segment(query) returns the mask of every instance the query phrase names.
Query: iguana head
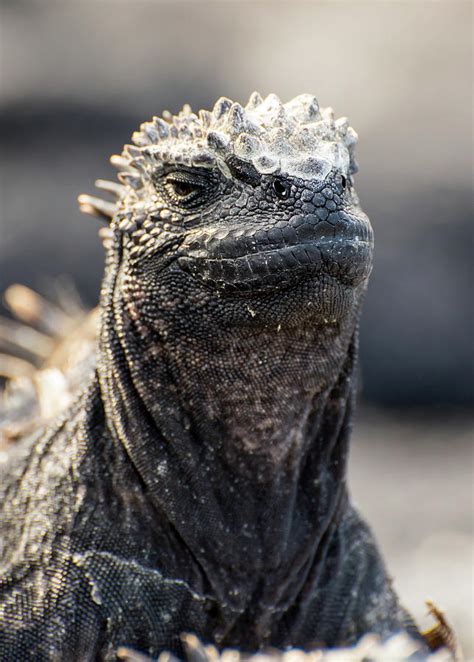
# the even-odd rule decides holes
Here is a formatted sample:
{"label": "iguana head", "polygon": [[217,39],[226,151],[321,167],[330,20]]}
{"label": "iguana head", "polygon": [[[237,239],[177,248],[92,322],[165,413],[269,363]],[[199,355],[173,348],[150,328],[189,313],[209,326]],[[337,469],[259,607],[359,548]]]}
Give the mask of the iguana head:
{"label": "iguana head", "polygon": [[332,109],[319,107],[314,96],[303,94],[284,104],[273,93],[264,99],[255,92],[245,107],[224,98],[219,99],[211,112],[203,110],[195,115],[187,105],[176,117],[166,113],[143,124],[119,157],[112,157],[112,162],[119,167],[121,186],[99,181],[99,186],[114,191],[119,199],[113,205],[85,195],[79,200],[83,209],[112,217],[111,228],[123,251],[122,259],[136,276],[177,268],[195,283],[220,297],[236,295],[248,303],[256,297],[303,284],[309,297],[308,282],[320,283],[322,278],[337,288],[353,289],[365,281],[370,273],[373,241],[369,221],[359,206],[352,179],[357,168],[353,152],[357,136],[344,117],[335,121]]}

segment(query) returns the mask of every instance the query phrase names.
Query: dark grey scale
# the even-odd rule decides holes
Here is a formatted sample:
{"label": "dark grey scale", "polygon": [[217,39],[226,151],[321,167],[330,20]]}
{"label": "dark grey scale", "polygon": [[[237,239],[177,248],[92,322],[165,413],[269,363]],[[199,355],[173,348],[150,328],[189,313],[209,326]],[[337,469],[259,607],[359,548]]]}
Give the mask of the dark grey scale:
{"label": "dark grey scale", "polygon": [[303,213],[308,214],[314,212],[314,204],[310,203],[304,203],[298,207]]}
{"label": "dark grey scale", "polygon": [[300,199],[304,202],[309,202],[313,201],[314,203],[313,197],[314,199],[314,192],[310,189],[303,189],[299,195]]}
{"label": "dark grey scale", "polygon": [[266,198],[260,198],[258,202],[258,210],[261,212],[267,212],[275,208],[275,200],[273,194],[269,191],[265,197]]}
{"label": "dark grey scale", "polygon": [[254,277],[255,272],[261,271],[263,273],[268,273],[266,257],[262,256],[257,257],[253,256],[243,256],[236,258],[237,274],[237,281],[248,281]]}
{"label": "dark grey scale", "polygon": [[260,246],[265,249],[266,246],[270,246],[269,236],[267,231],[262,229],[257,229],[254,233],[255,240],[257,241]]}
{"label": "dark grey scale", "polygon": [[209,271],[209,277],[213,280],[217,281],[222,279],[223,273],[223,269],[222,260],[218,259],[211,259],[206,262],[206,267]]}
{"label": "dark grey scale", "polygon": [[222,259],[221,264],[222,266],[223,282],[229,281],[231,282],[236,279],[237,271],[237,266],[234,261],[235,260],[229,259]]}
{"label": "dark grey scale", "polygon": [[274,244],[277,246],[281,246],[283,243],[283,234],[282,230],[276,227],[272,227],[267,231],[269,242]]}
{"label": "dark grey scale", "polygon": [[332,224],[335,225],[339,223],[350,223],[351,219],[348,213],[343,210],[339,210],[336,212],[330,213],[327,218],[327,221]]}
{"label": "dark grey scale", "polygon": [[325,238],[330,238],[335,237],[337,233],[335,227],[330,223],[324,220],[318,220],[317,225],[315,229],[318,237],[322,239]]}
{"label": "dark grey scale", "polygon": [[348,224],[340,217],[341,213],[339,212],[334,212],[329,214],[326,220],[322,220],[321,222],[326,224],[331,227],[331,231],[334,235],[334,237],[342,237],[347,230]]}
{"label": "dark grey scale", "polygon": [[339,274],[340,270],[339,264],[328,258],[327,252],[325,248],[321,248],[321,258],[325,265],[325,269],[329,275],[337,278]]}
{"label": "dark grey scale", "polygon": [[302,247],[306,253],[309,257],[311,266],[317,266],[321,261],[321,248],[313,243],[305,245],[306,246]]}
{"label": "dark grey scale", "polygon": [[297,261],[299,265],[307,265],[311,264],[311,259],[306,250],[304,246],[298,244],[291,252]]}
{"label": "dark grey scale", "polygon": [[300,263],[293,253],[293,248],[289,247],[282,250],[280,254],[283,260],[286,269],[294,269],[300,267]]}
{"label": "dark grey scale", "polygon": [[299,242],[304,243],[313,239],[315,239],[316,232],[315,231],[317,224],[317,219],[313,216],[308,215],[304,217],[303,223],[299,225],[296,229],[296,234]]}
{"label": "dark grey scale", "polygon": [[285,244],[291,246],[297,244],[298,240],[298,236],[295,227],[291,224],[286,223],[281,229],[283,240]]}
{"label": "dark grey scale", "polygon": [[239,268],[237,269],[237,273],[240,278],[247,276],[247,272],[253,276],[256,274],[267,275],[271,270],[269,263],[269,254],[261,254],[259,255],[248,255],[238,259]]}
{"label": "dark grey scale", "polygon": [[318,208],[316,211],[316,215],[319,219],[323,221],[327,219],[329,215],[329,210],[326,208]]}
{"label": "dark grey scale", "polygon": [[295,214],[297,215],[291,216],[290,221],[291,227],[292,227],[296,230],[297,228],[305,223],[305,216],[299,214]]}
{"label": "dark grey scale", "polygon": [[326,198],[321,192],[314,194],[312,200],[313,204],[319,207],[323,207],[326,203]]}
{"label": "dark grey scale", "polygon": [[242,237],[241,244],[244,252],[249,254],[261,251],[263,247],[262,243],[258,240],[256,235],[257,231],[254,227],[252,229],[244,233]]}
{"label": "dark grey scale", "polygon": [[246,197],[245,202],[245,207],[246,211],[250,214],[260,208],[259,200],[254,198],[255,197]]}
{"label": "dark grey scale", "polygon": [[276,252],[270,252],[266,257],[267,265],[271,273],[276,273],[284,271],[284,261],[282,257],[279,252],[275,251]]}

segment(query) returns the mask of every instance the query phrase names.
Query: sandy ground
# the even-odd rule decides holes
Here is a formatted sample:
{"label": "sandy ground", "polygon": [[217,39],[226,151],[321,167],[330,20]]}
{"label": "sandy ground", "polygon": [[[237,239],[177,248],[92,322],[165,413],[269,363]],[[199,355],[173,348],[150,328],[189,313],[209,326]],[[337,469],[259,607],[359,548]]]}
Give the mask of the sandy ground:
{"label": "sandy ground", "polygon": [[454,413],[433,418],[433,413],[383,413],[379,411],[361,410],[355,423],[350,464],[349,480],[353,501],[371,525],[383,551],[397,591],[422,628],[428,627],[432,620],[427,617],[424,600],[428,598],[444,611],[459,638],[467,660],[474,660],[473,563],[474,559],[473,516],[473,421]]}

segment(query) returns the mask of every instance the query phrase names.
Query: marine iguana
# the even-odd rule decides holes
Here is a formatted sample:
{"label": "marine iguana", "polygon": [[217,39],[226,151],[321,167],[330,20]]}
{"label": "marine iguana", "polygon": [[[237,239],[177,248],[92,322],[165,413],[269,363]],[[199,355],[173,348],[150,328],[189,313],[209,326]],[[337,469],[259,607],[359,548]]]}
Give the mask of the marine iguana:
{"label": "marine iguana", "polygon": [[340,646],[354,643],[367,631],[386,637],[402,630],[421,640],[414,622],[399,603],[370,530],[350,504],[346,482],[346,465],[356,379],[358,317],[372,262],[373,234],[353,187],[355,131],[306,94],[284,104],[273,94],[263,99],[255,92],[245,107],[222,97],[212,110],[194,114],[187,105],[176,117],[166,113],[141,126],[115,163],[120,168],[119,183],[99,183],[118,197],[112,204],[86,195],[79,199],[84,210],[107,217],[105,276],[101,292],[101,320],[96,365],[89,381],[65,415],[42,432],[18,444],[1,483],[0,659],[69,660],[115,659],[117,647],[128,646],[153,656],[166,649],[182,655],[180,635],[185,630],[219,646],[254,651],[266,646]]}

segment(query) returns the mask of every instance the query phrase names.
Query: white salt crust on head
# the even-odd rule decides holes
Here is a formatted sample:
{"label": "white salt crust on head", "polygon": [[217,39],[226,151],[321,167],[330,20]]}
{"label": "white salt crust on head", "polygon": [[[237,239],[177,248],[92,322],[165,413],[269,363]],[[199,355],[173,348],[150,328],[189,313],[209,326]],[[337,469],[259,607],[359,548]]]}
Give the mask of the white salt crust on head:
{"label": "white salt crust on head", "polygon": [[224,97],[217,101],[212,111],[201,110],[196,115],[187,104],[176,117],[168,112],[145,123],[132,136],[133,145],[126,145],[122,156],[127,163],[129,172],[122,172],[121,180],[135,188],[140,188],[139,172],[154,168],[161,163],[177,163],[190,166],[217,167],[227,176],[231,176],[226,161],[233,157],[252,164],[259,173],[288,175],[306,179],[323,179],[333,169],[347,177],[358,169],[353,154],[358,135],[348,124],[347,117],[335,120],[332,108],[320,108],[315,96],[303,93],[285,104],[273,93],[264,99],[254,91],[245,107]]}

